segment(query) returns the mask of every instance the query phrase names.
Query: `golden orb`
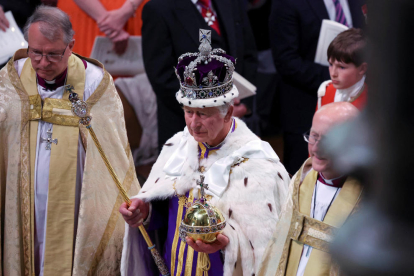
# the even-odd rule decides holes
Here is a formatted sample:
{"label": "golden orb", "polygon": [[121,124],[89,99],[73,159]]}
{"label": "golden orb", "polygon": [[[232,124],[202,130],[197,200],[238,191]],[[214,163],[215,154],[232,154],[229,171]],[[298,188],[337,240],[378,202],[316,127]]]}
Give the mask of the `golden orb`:
{"label": "golden orb", "polygon": [[222,231],[226,225],[225,219],[220,211],[216,207],[212,206],[207,203],[203,204],[199,201],[196,201],[192,206],[188,208],[183,220],[180,226],[180,236],[185,242],[185,237],[188,236],[196,240],[201,240],[206,243],[211,243],[215,241],[218,234],[222,232]]}
{"label": "golden orb", "polygon": [[200,176],[201,178],[201,182],[197,181],[197,182],[201,187],[201,198],[195,201],[194,203],[190,203],[188,208],[179,228],[180,237],[182,241],[186,242],[185,239],[186,236],[193,238],[195,240],[201,240],[205,243],[212,243],[216,240],[216,236],[223,231],[226,225],[226,222],[224,217],[220,210],[213,206],[208,203],[204,195],[204,189],[208,189],[208,185],[203,183],[204,179],[204,176]]}

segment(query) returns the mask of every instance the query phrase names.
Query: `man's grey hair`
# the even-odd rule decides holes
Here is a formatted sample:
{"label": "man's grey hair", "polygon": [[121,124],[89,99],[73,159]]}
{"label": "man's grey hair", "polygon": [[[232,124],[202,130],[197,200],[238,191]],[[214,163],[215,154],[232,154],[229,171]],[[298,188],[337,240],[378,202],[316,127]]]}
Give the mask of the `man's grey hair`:
{"label": "man's grey hair", "polygon": [[223,118],[225,117],[230,107],[234,105],[234,101],[232,99],[231,101],[223,105],[215,107],[219,110],[220,114]]}
{"label": "man's grey hair", "polygon": [[36,10],[29,18],[24,28],[24,37],[27,42],[28,40],[28,31],[32,23],[41,22],[43,23],[39,25],[39,30],[48,40],[52,41],[62,39],[65,44],[69,44],[73,39],[74,31],[68,15],[64,12],[58,8],[41,5]]}

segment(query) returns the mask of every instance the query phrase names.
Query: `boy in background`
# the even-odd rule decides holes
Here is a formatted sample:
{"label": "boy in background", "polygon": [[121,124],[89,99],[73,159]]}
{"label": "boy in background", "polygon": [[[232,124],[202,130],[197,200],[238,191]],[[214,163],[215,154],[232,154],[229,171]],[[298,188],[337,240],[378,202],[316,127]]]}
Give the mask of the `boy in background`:
{"label": "boy in background", "polygon": [[331,79],[322,83],[318,90],[318,101],[316,111],[322,106],[332,102],[341,102],[345,101],[351,103],[360,110],[365,107],[368,87],[365,82],[365,76],[367,69],[367,62],[365,62],[363,54],[366,46],[366,40],[362,30],[352,28],[339,34],[330,44],[327,51],[329,64],[329,71]]}

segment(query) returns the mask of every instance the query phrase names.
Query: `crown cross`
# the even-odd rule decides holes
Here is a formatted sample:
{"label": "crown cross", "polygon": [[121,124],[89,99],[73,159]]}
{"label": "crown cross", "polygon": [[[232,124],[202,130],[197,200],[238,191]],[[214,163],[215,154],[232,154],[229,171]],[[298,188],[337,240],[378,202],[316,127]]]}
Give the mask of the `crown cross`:
{"label": "crown cross", "polygon": [[202,44],[205,39],[210,45],[211,43],[211,30],[207,30],[201,29],[199,31],[199,40],[200,44],[201,42]]}
{"label": "crown cross", "polygon": [[199,34],[199,40],[201,43],[199,47],[199,50],[202,57],[206,65],[208,63],[209,57],[212,50],[211,43],[211,32],[210,30],[206,30],[200,29]]}

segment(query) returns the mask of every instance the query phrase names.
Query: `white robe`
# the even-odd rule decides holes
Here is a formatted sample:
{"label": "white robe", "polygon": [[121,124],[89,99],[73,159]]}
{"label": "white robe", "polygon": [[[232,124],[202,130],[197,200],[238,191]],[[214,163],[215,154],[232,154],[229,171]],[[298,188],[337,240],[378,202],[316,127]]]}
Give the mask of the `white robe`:
{"label": "white robe", "polygon": [[[50,155],[51,151],[46,149],[46,143],[42,143],[40,137],[47,138],[47,130],[51,129],[53,133],[53,124],[39,120],[36,151],[35,172],[35,178],[34,182],[35,196],[35,259],[36,275],[43,276],[44,252],[44,248],[46,231],[47,211],[49,176]],[[85,72],[85,81],[84,100],[86,101],[94,92],[100,83],[103,77],[103,70],[100,68],[88,62]],[[79,207],[85,156],[85,151],[83,147],[80,135],[79,134],[77,169],[75,213],[75,228],[74,235],[76,235],[77,222]],[[49,98],[61,99],[64,92],[64,87],[62,86],[52,91],[48,91],[41,86],[37,85],[38,92],[42,99]],[[26,58],[15,61],[14,66],[20,77]],[[57,138],[59,144],[59,137],[52,137],[53,139]]]}

